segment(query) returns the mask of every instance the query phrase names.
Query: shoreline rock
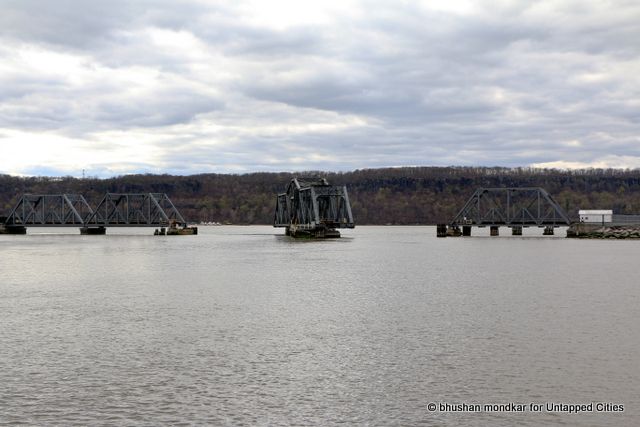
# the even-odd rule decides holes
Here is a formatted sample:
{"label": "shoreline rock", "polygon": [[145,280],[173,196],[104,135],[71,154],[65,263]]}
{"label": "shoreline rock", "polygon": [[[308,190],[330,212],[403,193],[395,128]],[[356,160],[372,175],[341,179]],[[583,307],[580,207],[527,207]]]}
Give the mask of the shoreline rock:
{"label": "shoreline rock", "polygon": [[640,225],[627,225],[623,226],[594,224],[574,223],[567,230],[567,238],[574,238],[609,239],[640,239]]}

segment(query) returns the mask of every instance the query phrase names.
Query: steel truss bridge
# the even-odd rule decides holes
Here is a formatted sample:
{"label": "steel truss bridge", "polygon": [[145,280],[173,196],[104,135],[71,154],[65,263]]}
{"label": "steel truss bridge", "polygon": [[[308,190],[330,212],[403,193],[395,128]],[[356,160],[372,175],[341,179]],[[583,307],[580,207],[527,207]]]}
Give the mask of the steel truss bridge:
{"label": "steel truss bridge", "polygon": [[15,206],[4,220],[4,229],[23,229],[27,227],[80,227],[86,229],[112,227],[151,227],[186,226],[186,222],[167,195],[163,193],[130,194],[126,193],[107,193],[93,210],[82,195],[76,194],[52,194],[38,195],[26,194],[21,197]]}
{"label": "steel truss bridge", "polygon": [[[486,227],[491,227],[492,235],[498,235],[498,227],[503,226],[511,227],[514,234],[518,235],[522,234],[522,227],[545,227],[545,234],[553,234],[553,228],[561,226],[570,225],[571,221],[566,213],[547,191],[539,187],[509,187],[505,188],[481,188],[477,189],[449,224],[449,235],[458,235],[459,226],[463,226],[463,235],[470,235],[471,226]],[[446,235],[446,224],[440,224],[438,231],[439,236]]]}
{"label": "steel truss bridge", "polygon": [[330,237],[339,237],[340,233],[335,229],[342,228],[351,228],[355,227],[347,190],[345,186],[334,186],[329,184],[326,179],[317,177],[305,178],[293,178],[284,193],[277,195],[274,219],[274,227],[286,227],[286,234],[291,236]]}

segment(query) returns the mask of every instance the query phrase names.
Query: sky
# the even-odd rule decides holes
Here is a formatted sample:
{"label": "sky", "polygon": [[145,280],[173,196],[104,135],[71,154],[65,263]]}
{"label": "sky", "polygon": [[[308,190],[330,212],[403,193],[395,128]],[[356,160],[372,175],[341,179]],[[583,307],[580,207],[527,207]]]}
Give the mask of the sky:
{"label": "sky", "polygon": [[405,166],[484,166],[576,168],[640,168],[640,1],[601,1],[419,0],[353,1],[257,0],[253,1],[169,0],[1,0],[0,9],[0,174],[50,176],[113,176],[134,173],[241,173],[263,171],[347,171],[366,168]]}

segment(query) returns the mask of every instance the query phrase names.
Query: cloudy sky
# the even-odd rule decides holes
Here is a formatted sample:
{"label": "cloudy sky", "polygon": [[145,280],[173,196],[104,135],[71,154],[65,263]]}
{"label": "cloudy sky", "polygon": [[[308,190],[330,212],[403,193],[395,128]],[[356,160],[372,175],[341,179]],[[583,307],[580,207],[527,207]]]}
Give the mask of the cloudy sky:
{"label": "cloudy sky", "polygon": [[130,173],[179,173],[321,170],[338,170],[407,165],[461,165],[569,167],[640,167],[640,4],[637,0],[515,1],[478,0],[352,1],[258,0],[254,1],[172,0],[1,0],[0,5],[0,173],[28,175],[70,175],[109,176]]}

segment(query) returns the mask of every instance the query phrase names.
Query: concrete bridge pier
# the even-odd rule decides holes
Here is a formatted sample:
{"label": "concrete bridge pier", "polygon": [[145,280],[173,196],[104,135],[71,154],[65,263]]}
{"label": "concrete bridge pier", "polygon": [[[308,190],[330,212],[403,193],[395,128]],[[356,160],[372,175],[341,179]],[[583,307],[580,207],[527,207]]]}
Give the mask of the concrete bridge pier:
{"label": "concrete bridge pier", "polygon": [[447,236],[450,237],[457,237],[461,236],[461,231],[458,225],[452,225],[448,227],[447,232]]}
{"label": "concrete bridge pier", "polygon": [[26,235],[27,231],[26,227],[22,226],[6,225],[0,224],[0,234],[22,235]]}
{"label": "concrete bridge pier", "polygon": [[80,234],[83,235],[105,235],[106,233],[106,228],[102,226],[98,226],[96,227],[81,227],[80,230]]}

